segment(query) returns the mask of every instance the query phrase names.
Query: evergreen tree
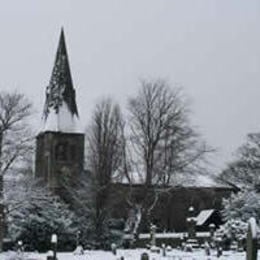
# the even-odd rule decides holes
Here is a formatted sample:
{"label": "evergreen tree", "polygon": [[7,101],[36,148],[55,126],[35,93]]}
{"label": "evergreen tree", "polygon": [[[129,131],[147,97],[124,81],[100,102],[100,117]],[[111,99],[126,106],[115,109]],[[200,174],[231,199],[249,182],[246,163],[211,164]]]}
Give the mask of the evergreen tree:
{"label": "evergreen tree", "polygon": [[229,249],[232,242],[237,241],[235,242],[242,241],[240,242],[245,241],[248,227],[247,223],[241,220],[237,219],[229,219],[224,225],[220,226],[218,230],[216,231],[214,235],[214,239],[219,242],[220,241],[224,247],[225,251]]}
{"label": "evergreen tree", "polygon": [[228,221],[235,219],[241,220],[245,222],[247,222],[251,217],[255,217],[257,220],[260,219],[260,194],[256,192],[253,190],[245,190],[241,191],[236,194],[232,194],[230,198],[228,199],[224,199],[223,202],[224,207],[223,212],[222,214],[225,220]]}
{"label": "evergreen tree", "polygon": [[37,250],[44,251],[50,249],[51,234],[57,234],[59,239],[58,243],[58,247],[64,250],[68,249],[72,250],[75,246],[76,234],[76,229],[74,221],[75,217],[74,213],[70,210],[66,204],[57,197],[50,194],[50,193],[47,189],[36,184],[32,181],[25,177],[23,177],[11,182],[18,189],[9,189],[6,198],[8,207],[7,216],[8,231],[10,238],[14,241],[22,240],[29,250]]}

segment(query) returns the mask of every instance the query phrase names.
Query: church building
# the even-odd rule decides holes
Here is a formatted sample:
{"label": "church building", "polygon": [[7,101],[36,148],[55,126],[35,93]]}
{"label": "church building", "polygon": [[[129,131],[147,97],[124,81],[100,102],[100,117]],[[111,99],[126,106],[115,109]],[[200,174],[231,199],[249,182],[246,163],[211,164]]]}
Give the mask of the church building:
{"label": "church building", "polygon": [[[55,62],[49,84],[46,89],[45,103],[42,121],[43,125],[41,130],[37,137],[36,144],[36,164],[35,175],[46,183],[51,190],[59,192],[61,188],[61,176],[68,174],[68,175],[78,177],[84,170],[84,133],[80,125],[79,114],[76,101],[76,92],[73,84],[66,47],[64,33],[62,29],[59,41]],[[228,197],[233,190],[232,188],[220,185],[197,186],[193,184],[193,186],[183,187],[172,187],[170,196],[162,196],[154,209],[154,220],[157,226],[162,230],[179,232],[186,229],[186,219],[188,215],[188,209],[191,205],[195,207],[195,212],[198,216],[203,215],[200,211],[207,210],[203,212],[206,213],[221,209],[221,204],[223,197]],[[131,186],[131,191],[136,199],[142,198],[143,192],[143,184],[132,185],[120,183],[114,183],[111,191],[115,194],[119,194],[117,203],[111,211],[114,218],[124,219],[126,223],[129,218],[129,213],[132,209],[127,207],[126,198]],[[210,216],[210,215],[204,220],[202,224],[208,220]]]}
{"label": "church building", "polygon": [[41,130],[37,137],[36,146],[36,163],[35,176],[45,181],[52,190],[59,190],[60,186],[59,180],[61,175],[66,174],[77,177],[83,170],[84,164],[84,134],[80,126],[79,115],[76,100],[76,93],[74,88],[70,69],[68,56],[66,48],[64,32],[62,28],[55,61],[49,84],[46,88],[46,93],[44,109],[42,120],[43,125]]}

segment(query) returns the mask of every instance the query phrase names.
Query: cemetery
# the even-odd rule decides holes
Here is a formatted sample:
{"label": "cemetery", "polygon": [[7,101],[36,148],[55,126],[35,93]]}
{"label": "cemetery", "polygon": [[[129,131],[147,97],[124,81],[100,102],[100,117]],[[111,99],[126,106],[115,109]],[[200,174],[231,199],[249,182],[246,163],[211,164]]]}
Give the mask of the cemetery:
{"label": "cemetery", "polygon": [[[223,240],[215,235],[214,231],[201,239],[202,234],[197,233],[191,230],[186,234],[156,234],[156,226],[152,225],[149,239],[147,239],[148,243],[145,248],[133,249],[127,249],[117,248],[117,244],[111,244],[111,250],[106,251],[96,250],[85,250],[79,243],[74,252],[57,252],[57,248],[58,238],[56,234],[51,237],[52,248],[48,252],[43,254],[28,252],[24,251],[22,240],[18,242],[16,251],[11,251],[0,254],[1,259],[10,260],[50,260],[52,259],[69,260],[78,259],[76,260],[91,259],[100,260],[104,259],[113,260],[122,260],[126,259],[131,260],[139,260],[180,259],[207,260],[211,259],[250,260],[259,260],[257,251],[259,246],[258,242],[258,230],[255,219],[251,218],[248,223],[248,229],[245,242],[239,245],[238,241],[233,241],[232,245],[224,250]],[[181,244],[174,248],[171,246],[163,243],[159,245],[159,242],[163,235],[168,236],[169,241],[180,236]]]}
{"label": "cemetery", "polygon": [[[194,179],[191,185],[155,185],[151,183],[147,186],[143,183],[136,183],[133,178],[128,184],[122,180],[109,183],[109,190],[105,193],[95,193],[90,189],[100,187],[91,181],[91,171],[84,169],[85,136],[78,127],[78,111],[70,71],[65,42],[65,36],[62,28],[53,71],[49,85],[46,90],[46,99],[44,109],[44,126],[36,138],[35,180],[41,180],[40,185],[31,186],[36,191],[23,191],[30,199],[28,211],[24,217],[38,209],[39,198],[34,202],[35,192],[47,204],[39,211],[38,216],[42,221],[49,216],[46,209],[55,203],[58,207],[51,213],[62,219],[60,224],[55,223],[56,219],[52,219],[54,227],[49,230],[59,230],[57,234],[48,232],[48,222],[42,222],[33,215],[27,227],[23,227],[25,220],[18,222],[18,227],[13,227],[13,222],[8,223],[12,229],[26,228],[16,240],[8,239],[4,231],[9,228],[5,218],[5,208],[1,208],[0,234],[1,246],[4,252],[0,253],[0,258],[4,260],[35,260],[112,259],[116,260],[197,259],[237,259],[256,260],[258,256],[257,251],[259,247],[258,239],[259,233],[256,219],[249,215],[250,210],[246,209],[248,222],[233,218],[232,212],[236,209],[235,200],[248,199],[253,208],[258,200],[258,193],[243,193],[238,187],[217,182],[205,183],[201,180],[198,186]],[[101,206],[97,210],[104,210],[102,203],[109,206],[110,221],[106,227],[104,223],[96,223],[95,231],[83,230],[88,222],[93,198],[100,200]],[[77,218],[83,217],[83,222],[75,229],[73,225]],[[226,206],[226,222],[222,218],[223,202]],[[101,177],[99,186],[106,190],[106,184]],[[26,231],[31,229],[33,222],[36,226],[27,235]],[[66,88],[59,94],[59,86]],[[99,230],[103,226],[109,230]],[[99,238],[106,235],[109,239]],[[14,213],[13,217],[18,218]]]}
{"label": "cemetery", "polygon": [[[110,89],[100,88],[104,98],[96,101],[92,114],[84,117],[89,111],[88,96],[97,90],[98,86],[77,89],[74,84],[65,35],[64,27],[61,27],[54,63],[47,87],[39,89],[34,97],[37,101],[39,95],[44,102],[42,115],[35,124],[33,104],[23,92],[0,91],[0,260],[212,260],[216,259],[243,260],[260,260],[260,132],[247,132],[246,140],[237,149],[233,158],[225,161],[221,167],[217,165],[218,149],[210,145],[197,126],[190,108],[191,101],[186,96],[182,88],[161,77],[140,79],[138,90],[120,103],[106,96]],[[114,32],[111,42],[105,43],[111,35],[105,33],[100,39],[88,38],[88,43],[101,44],[90,55],[87,48],[74,57],[75,74],[79,79],[87,74],[81,70],[86,64],[91,68],[100,51],[103,56],[95,75],[96,79],[113,80],[110,69],[114,70],[118,78],[125,78],[117,90],[118,94],[127,80],[125,74],[118,77],[117,55],[108,56],[115,45],[120,57],[132,52],[116,43],[132,33],[132,25],[128,24],[122,31],[122,39]],[[142,57],[151,46],[145,66],[155,64],[159,56],[163,55],[163,61],[170,59],[172,50],[164,54],[164,49],[171,44],[166,41],[158,50],[153,47],[153,38],[141,51],[124,60],[123,71],[132,72],[127,66],[129,61]],[[214,126],[214,130],[222,140],[225,134],[217,128],[229,108],[235,114],[240,114],[230,104],[219,120],[212,113],[207,120]],[[180,56],[175,70],[192,64],[189,72],[201,67],[200,63],[186,61]],[[42,47],[36,47],[31,55],[41,52],[36,63],[40,66],[45,57]],[[213,101],[216,94],[209,86],[218,82],[209,76],[210,83],[205,85]],[[72,49],[77,51],[81,43],[81,37],[71,40]],[[153,11],[163,17],[168,10],[163,5]],[[175,48],[185,45],[190,40],[177,38]],[[148,6],[144,6],[140,13],[142,18],[136,25],[144,21]],[[109,19],[122,15],[115,3],[115,12]],[[208,104],[202,110],[206,113],[210,104],[201,98],[200,105]],[[103,14],[98,16],[104,27],[107,16]],[[220,98],[233,101],[233,93]],[[42,29],[40,39],[50,40]],[[210,61],[212,49],[203,53]],[[218,66],[214,63],[214,72],[220,70],[225,62]],[[246,113],[246,117],[258,118],[251,111]],[[218,38],[212,44],[215,51],[219,45]],[[24,59],[27,63],[24,67],[32,63],[29,55]],[[164,67],[159,63],[154,75]],[[183,53],[188,53],[193,48],[185,47]],[[167,40],[170,32],[166,30],[164,35]],[[108,28],[116,27],[121,23],[117,22]],[[164,38],[157,34],[158,43]],[[81,22],[77,29],[85,29]],[[84,105],[85,109],[80,110],[78,104]],[[247,82],[251,76],[238,82]],[[185,17],[190,15],[185,7]],[[167,28],[173,26],[166,20]],[[234,55],[231,62],[237,63]],[[109,7],[98,9],[98,13]],[[106,76],[100,70],[108,71]],[[39,78],[46,78],[45,72]],[[70,14],[68,7],[64,13]],[[226,124],[225,131],[231,129]],[[146,36],[147,28],[142,34]],[[217,103],[219,109],[223,104]],[[41,90],[45,91],[42,98]],[[196,44],[190,44],[196,49]],[[106,55],[102,52],[104,47]]]}

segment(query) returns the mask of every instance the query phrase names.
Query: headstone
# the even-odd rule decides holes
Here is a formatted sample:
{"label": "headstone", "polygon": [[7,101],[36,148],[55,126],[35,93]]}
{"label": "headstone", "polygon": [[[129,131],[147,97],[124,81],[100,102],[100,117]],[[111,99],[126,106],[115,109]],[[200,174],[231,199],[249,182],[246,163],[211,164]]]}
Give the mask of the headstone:
{"label": "headstone", "polygon": [[190,208],[189,206],[188,213],[188,217],[186,218],[188,231],[188,238],[195,238],[196,236],[196,223],[197,221],[195,217],[195,211],[192,205]]}
{"label": "headstone", "polygon": [[195,216],[195,211],[193,206],[190,206],[188,210],[188,216],[186,219],[188,231],[188,238],[186,241],[186,245],[184,249],[184,251],[192,252],[190,251],[194,250],[192,249],[199,248],[199,244],[197,239],[196,236],[196,226],[197,220]]}
{"label": "headstone", "polygon": [[141,260],[149,260],[149,255],[146,253],[142,253],[141,256]]}
{"label": "headstone", "polygon": [[51,242],[53,249],[53,259],[56,260],[57,260],[57,250],[58,236],[56,234],[52,234],[51,238]]}
{"label": "headstone", "polygon": [[204,245],[205,250],[205,254],[208,256],[210,256],[210,246],[208,242],[206,241]]}
{"label": "headstone", "polygon": [[221,246],[218,246],[217,249],[217,257],[220,257],[222,255],[223,251]]}
{"label": "headstone", "polygon": [[84,250],[82,246],[80,245],[78,245],[74,252],[74,255],[84,255]]}
{"label": "headstone", "polygon": [[248,225],[247,242],[247,260],[257,260],[257,226],[255,218],[250,218]]}
{"label": "headstone", "polygon": [[182,242],[181,243],[181,250],[184,251],[186,247],[186,242],[184,241]]}
{"label": "headstone", "polygon": [[117,254],[117,248],[115,243],[112,243],[111,246],[112,253],[115,255]]}
{"label": "headstone", "polygon": [[191,244],[186,244],[186,246],[184,250],[186,252],[193,252],[193,249]]}
{"label": "headstone", "polygon": [[156,246],[151,246],[150,249],[151,252],[156,253],[160,253],[160,248]]}
{"label": "headstone", "polygon": [[165,244],[162,244],[162,256],[165,257],[166,255],[166,248]]}
{"label": "headstone", "polygon": [[158,253],[160,252],[160,248],[156,246],[156,227],[155,225],[151,225],[150,232],[150,248],[151,252]]}
{"label": "headstone", "polygon": [[48,251],[46,260],[54,260],[53,253],[52,251]]}
{"label": "headstone", "polygon": [[155,225],[151,225],[150,231],[151,247],[156,246],[156,226]]}
{"label": "headstone", "polygon": [[214,223],[212,223],[209,225],[210,235],[211,241],[213,241],[215,230],[216,227]]}
{"label": "headstone", "polygon": [[23,243],[20,239],[17,244],[17,252],[21,254],[21,252],[22,254],[24,250],[23,246]]}
{"label": "headstone", "polygon": [[169,244],[166,248],[167,253],[168,252],[171,252],[172,250],[172,248]]}

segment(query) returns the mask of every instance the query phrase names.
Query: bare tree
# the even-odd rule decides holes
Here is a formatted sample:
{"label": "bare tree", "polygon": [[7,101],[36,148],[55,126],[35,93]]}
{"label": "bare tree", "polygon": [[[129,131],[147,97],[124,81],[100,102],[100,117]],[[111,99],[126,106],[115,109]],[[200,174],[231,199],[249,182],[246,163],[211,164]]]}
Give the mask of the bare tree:
{"label": "bare tree", "polygon": [[88,148],[87,154],[88,165],[91,171],[94,175],[97,180],[99,185],[103,186],[109,184],[114,176],[120,169],[122,165],[123,138],[123,131],[124,125],[121,112],[119,106],[113,103],[111,99],[104,99],[98,104],[97,104],[92,118],[92,122],[89,130],[87,134],[87,138]]}
{"label": "bare tree", "polygon": [[205,153],[209,151],[189,122],[188,116],[189,112],[188,107],[182,96],[181,89],[177,88],[170,88],[168,84],[163,80],[158,80],[154,81],[142,81],[140,90],[137,96],[129,100],[130,126],[130,138],[132,150],[132,155],[135,168],[139,172],[144,175],[144,187],[142,201],[137,202],[142,205],[142,213],[146,226],[149,225],[151,213],[157,202],[161,193],[169,191],[179,175],[190,173],[200,170],[201,161],[204,157]]}
{"label": "bare tree", "polygon": [[0,215],[3,217],[0,217],[0,252],[2,248],[2,241],[4,234],[3,228],[4,224],[4,220],[3,191],[3,180],[4,176],[15,164],[20,163],[26,158],[28,158],[28,153],[32,151],[32,138],[27,121],[30,116],[32,112],[32,105],[23,94],[20,94],[16,92],[10,93],[5,92],[1,92],[0,95],[0,190],[1,210]]}
{"label": "bare tree", "polygon": [[102,236],[104,224],[109,216],[109,200],[111,184],[114,177],[122,170],[124,149],[123,126],[123,121],[120,109],[118,105],[113,103],[111,99],[105,99],[96,105],[89,131],[87,135],[88,150],[87,151],[87,164],[95,182],[95,229],[97,236]]}
{"label": "bare tree", "polygon": [[148,187],[152,184],[163,184],[167,185],[172,184],[177,173],[191,172],[191,167],[195,165],[201,159],[208,150],[206,146],[200,139],[198,135],[191,126],[188,117],[188,109],[187,104],[182,98],[180,89],[171,89],[165,81],[161,80],[155,81],[142,81],[142,86],[140,91],[136,97],[129,100],[130,121],[131,135],[131,142],[139,167],[141,167],[141,171],[145,173],[145,183]]}
{"label": "bare tree", "polygon": [[28,159],[28,152],[32,152],[32,144],[33,136],[31,132],[31,129],[28,123],[28,120],[32,114],[32,105],[24,95],[16,92],[12,93],[2,92],[0,95],[0,154],[1,172],[1,176],[5,175],[15,163],[23,161],[24,159]]}

